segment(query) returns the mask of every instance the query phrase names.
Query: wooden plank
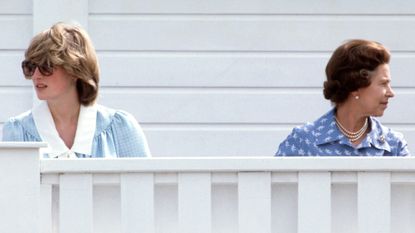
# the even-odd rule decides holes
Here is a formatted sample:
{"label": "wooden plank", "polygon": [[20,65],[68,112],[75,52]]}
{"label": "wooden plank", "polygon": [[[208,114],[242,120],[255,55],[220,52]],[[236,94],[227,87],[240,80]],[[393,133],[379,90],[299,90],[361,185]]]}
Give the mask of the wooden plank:
{"label": "wooden plank", "polygon": [[179,233],[192,233],[196,232],[201,233],[211,233],[211,178],[209,173],[180,173],[178,181],[178,211]]}
{"label": "wooden plank", "polygon": [[[301,122],[314,121],[332,108],[331,103],[322,97],[321,89],[311,90],[276,90],[254,89],[245,90],[223,89],[166,89],[151,89],[143,90],[131,88],[115,89],[106,89],[102,88],[100,99],[102,104],[127,110],[134,114],[141,123],[235,123],[265,123],[300,124]],[[391,123],[408,124],[415,124],[415,109],[407,109],[415,100],[415,91],[395,90],[396,94],[381,120],[385,124]],[[313,105],[313,111],[303,111],[311,105]],[[393,114],[405,109],[405,114]],[[290,109],[290,111],[281,111],[281,109]]]}
{"label": "wooden plank", "polygon": [[282,0],[264,0],[259,3],[254,0],[244,0],[242,1],[232,0],[224,2],[219,0],[213,0],[208,3],[201,1],[181,0],[173,2],[167,2],[160,0],[143,0],[139,1],[129,0],[124,0],[115,2],[110,0],[91,0],[89,6],[92,13],[96,14],[115,13],[119,14],[126,13],[132,14],[155,13],[167,13],[172,14],[176,13],[209,14],[305,14],[410,14],[414,12],[415,6],[411,1],[399,0],[393,3],[386,0],[381,0],[375,5],[357,0],[333,2],[329,0],[321,0],[310,2],[306,2],[299,0],[286,1]]}
{"label": "wooden plank", "polygon": [[121,174],[121,233],[136,232],[142,232],[155,233],[154,205],[154,176],[150,173],[141,174],[129,173]]}
{"label": "wooden plank", "polygon": [[271,174],[268,172],[239,172],[238,193],[239,206],[238,207],[239,233],[250,233],[254,232],[269,233],[271,232]]}
{"label": "wooden plank", "polygon": [[2,111],[0,111],[0,122],[4,122],[11,117],[22,113],[32,108],[32,99],[33,97],[32,88],[26,87],[28,88],[0,88],[0,104],[2,107]]}
{"label": "wooden plank", "polygon": [[358,177],[358,233],[390,233],[391,227],[391,192],[390,173],[384,172],[359,172]]}
{"label": "wooden plank", "polygon": [[331,233],[331,187],[330,172],[299,172],[298,193],[298,233],[313,233],[317,232],[322,233]]}
{"label": "wooden plank", "polygon": [[59,201],[60,199],[59,214],[59,233],[71,233],[75,232],[80,233],[93,233],[93,214],[92,181],[92,175],[88,174],[64,174],[60,176],[60,194]]}
{"label": "wooden plank", "polygon": [[32,6],[31,1],[21,0],[15,0],[13,1],[8,1],[7,4],[4,1],[2,5],[1,3],[0,11],[0,15],[3,14],[7,15],[10,14],[16,15],[25,14],[30,15],[32,12]]}
{"label": "wooden plank", "polygon": [[[243,17],[238,15],[234,16],[182,16],[178,17],[164,16],[131,16],[119,17],[111,15],[90,17],[89,30],[97,50],[136,51],[260,51],[332,51],[347,38],[364,38],[379,41],[394,51],[411,51],[415,50],[413,26],[413,19],[405,16],[396,16],[392,19],[385,16],[374,16],[370,17],[356,16],[335,16],[327,15],[314,17],[310,16],[259,16]],[[382,30],[377,30],[378,25],[382,25]]]}
{"label": "wooden plank", "polygon": [[[324,69],[332,52],[318,53],[282,53],[278,52],[274,53],[265,52],[251,53],[213,53],[199,52],[191,53],[169,52],[157,52],[143,53],[130,51],[128,52],[99,52],[101,75],[100,86],[159,87],[277,87],[314,87],[321,88],[325,79]],[[415,83],[408,79],[412,71],[410,67],[415,67],[415,58],[413,54],[404,54],[394,53],[391,62],[391,70],[393,78],[393,87],[415,87]],[[135,67],[129,70],[124,67]],[[122,77],[122,79],[116,79],[112,77]]]}
{"label": "wooden plank", "polygon": [[34,35],[48,28],[57,22],[69,22],[76,23],[81,25],[87,29],[88,27],[88,1],[78,0],[33,0],[33,14],[34,20],[33,25],[33,29]]}
{"label": "wooden plank", "polygon": [[25,79],[23,75],[21,67],[21,63],[24,58],[24,53],[23,51],[19,51],[17,52],[6,52],[0,53],[0,69],[3,71],[4,75],[2,79],[0,79],[0,86],[26,86],[31,87],[32,85],[32,81],[28,80]]}
{"label": "wooden plank", "polygon": [[[30,40],[32,36],[32,29],[31,18],[27,16],[19,16],[15,16],[5,17],[0,17],[0,27],[2,30],[2,34],[7,36],[0,37],[0,50],[19,50],[26,49]],[[6,5],[5,3],[1,5]]]}

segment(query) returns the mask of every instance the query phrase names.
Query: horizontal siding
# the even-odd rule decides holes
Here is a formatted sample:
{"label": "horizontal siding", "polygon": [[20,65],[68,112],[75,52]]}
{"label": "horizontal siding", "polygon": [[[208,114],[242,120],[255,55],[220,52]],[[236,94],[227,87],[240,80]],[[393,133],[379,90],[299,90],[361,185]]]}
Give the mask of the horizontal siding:
{"label": "horizontal siding", "polygon": [[2,106],[2,110],[0,112],[0,122],[2,123],[8,119],[9,117],[14,116],[30,109],[32,105],[33,96],[32,94],[32,90],[29,86],[28,88],[0,88],[0,106]]}
{"label": "horizontal siding", "polygon": [[[325,78],[325,67],[329,58],[330,53],[205,53],[179,53],[157,52],[153,53],[109,52],[99,52],[101,72],[101,85],[107,87],[228,87],[308,87],[321,88]],[[415,82],[411,78],[415,64],[415,54],[407,53],[393,53],[391,63],[392,83],[393,87],[414,88]]]}
{"label": "horizontal siding", "polygon": [[0,24],[1,32],[3,36],[0,37],[0,50],[18,50],[25,49],[28,45],[32,36],[32,22],[31,17],[27,16],[16,16],[0,16]]}
{"label": "horizontal siding", "polygon": [[[362,38],[371,39],[382,42],[394,51],[415,51],[415,33],[413,27],[415,23],[415,17],[395,17],[377,16],[369,17],[323,16],[319,17],[305,16],[254,16],[250,17],[230,16],[182,16],[178,17],[166,16],[155,16],[151,17],[129,16],[122,17],[110,16],[96,17],[90,17],[89,30],[98,50],[155,51],[269,51],[331,51],[346,39],[355,38]],[[382,31],[378,28],[382,24]]]}
{"label": "horizontal siding", "polygon": [[347,1],[318,0],[310,2],[302,0],[263,0],[259,1],[253,0],[229,0],[225,1],[217,0],[204,1],[184,0],[171,1],[155,0],[121,0],[117,1],[109,0],[89,0],[89,6],[91,14],[160,14],[176,14],[174,13],[191,14],[413,14],[415,7],[410,1],[404,0],[391,1],[385,0],[378,0],[374,5],[372,1],[351,0]]}
{"label": "horizontal siding", "polygon": [[2,70],[2,76],[0,79],[0,86],[31,86],[32,82],[25,79],[22,73],[21,67],[21,63],[24,58],[24,54],[23,56],[24,51],[22,50],[23,51],[13,52],[1,52],[0,50],[0,66]]}
{"label": "horizontal siding", "polygon": [[25,14],[29,15],[32,14],[33,3],[32,1],[24,0],[11,0],[13,1],[7,0],[0,0],[0,15],[2,14],[6,15],[11,14],[13,15],[18,14]]}
{"label": "horizontal siding", "polygon": [[[100,101],[103,104],[128,110],[138,117],[141,122],[152,123],[265,123],[294,124],[311,121],[328,111],[331,107],[329,102],[324,99],[320,91],[308,90],[288,90],[283,91],[265,90],[260,89],[251,91],[226,89],[222,90],[198,89],[188,91],[179,89],[162,92],[158,89],[141,90],[127,89],[102,89]],[[390,105],[381,121],[387,123],[415,124],[415,111],[408,110],[405,114],[398,114],[415,102],[415,93],[397,91],[395,98],[390,101]]]}

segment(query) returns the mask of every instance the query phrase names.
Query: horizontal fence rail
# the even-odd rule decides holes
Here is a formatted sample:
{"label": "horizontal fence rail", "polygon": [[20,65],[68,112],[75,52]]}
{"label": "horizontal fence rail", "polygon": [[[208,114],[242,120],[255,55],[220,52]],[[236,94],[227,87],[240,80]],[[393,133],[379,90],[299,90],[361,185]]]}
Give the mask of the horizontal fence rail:
{"label": "horizontal fence rail", "polygon": [[161,233],[204,233],[250,233],[254,232],[269,233],[279,232],[290,233],[391,233],[415,232],[415,159],[410,157],[404,158],[380,157],[291,157],[275,158],[271,157],[251,158],[134,158],[112,159],[39,159],[40,151],[44,144],[0,143],[0,184],[4,189],[0,195],[1,212],[8,213],[0,222],[0,232],[31,232],[56,233],[74,232],[85,233],[117,233],[138,232]]}

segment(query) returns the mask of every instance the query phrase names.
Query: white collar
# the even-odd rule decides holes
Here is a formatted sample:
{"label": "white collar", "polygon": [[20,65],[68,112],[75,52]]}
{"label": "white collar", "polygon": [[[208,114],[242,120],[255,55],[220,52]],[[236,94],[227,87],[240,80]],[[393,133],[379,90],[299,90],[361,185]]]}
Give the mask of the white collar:
{"label": "white collar", "polygon": [[81,105],[76,133],[73,146],[69,149],[60,137],[57,131],[50,111],[46,102],[42,100],[37,106],[33,107],[32,112],[35,124],[41,139],[49,144],[47,152],[50,157],[62,157],[61,154],[65,157],[75,157],[74,152],[87,155],[92,155],[92,144],[96,128],[97,106],[98,105],[86,106]]}

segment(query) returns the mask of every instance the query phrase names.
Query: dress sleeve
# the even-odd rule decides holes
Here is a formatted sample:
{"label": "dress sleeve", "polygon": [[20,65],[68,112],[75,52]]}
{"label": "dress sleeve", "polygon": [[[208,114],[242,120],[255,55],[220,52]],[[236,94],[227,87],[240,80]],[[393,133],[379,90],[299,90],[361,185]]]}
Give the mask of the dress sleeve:
{"label": "dress sleeve", "polygon": [[111,126],[117,153],[118,157],[151,157],[151,155],[146,138],[142,129],[134,117],[130,113],[123,111],[117,111],[114,116],[114,118]]}
{"label": "dress sleeve", "polygon": [[306,135],[303,128],[301,127],[295,127],[292,131],[283,142],[280,143],[278,150],[275,155],[276,156],[307,156],[306,152],[308,151],[308,147],[309,141],[306,137]]}
{"label": "dress sleeve", "polygon": [[398,154],[398,156],[410,156],[410,152],[408,148],[407,142],[406,141],[403,137],[403,135],[400,141],[400,144]]}
{"label": "dress sleeve", "polygon": [[22,126],[21,123],[13,118],[11,118],[3,125],[2,140],[3,141],[24,141],[24,131]]}

